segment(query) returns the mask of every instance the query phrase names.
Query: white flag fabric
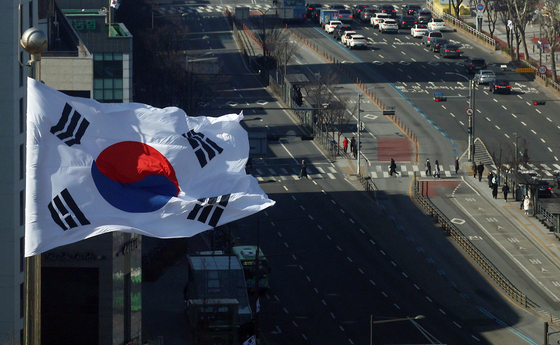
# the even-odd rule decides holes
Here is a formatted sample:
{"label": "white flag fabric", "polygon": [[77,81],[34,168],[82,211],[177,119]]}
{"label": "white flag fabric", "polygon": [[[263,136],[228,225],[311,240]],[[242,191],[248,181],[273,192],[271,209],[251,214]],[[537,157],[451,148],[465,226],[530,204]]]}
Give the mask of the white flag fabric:
{"label": "white flag fabric", "polygon": [[120,0],[111,0],[110,5],[110,7],[117,9],[120,7]]}
{"label": "white flag fabric", "polygon": [[254,345],[255,343],[255,337],[254,335],[252,336],[243,343],[243,345]]}
{"label": "white flag fabric", "polygon": [[242,114],[231,114],[218,117],[189,117],[180,109],[173,107],[161,109],[138,103],[102,104],[90,99],[70,97],[32,79],[28,79],[25,256],[32,256],[54,248],[112,231],[121,231],[161,238],[189,237],[204,231],[256,213],[274,204],[261,189],[255,178],[244,173],[249,151],[248,134],[241,126]]}

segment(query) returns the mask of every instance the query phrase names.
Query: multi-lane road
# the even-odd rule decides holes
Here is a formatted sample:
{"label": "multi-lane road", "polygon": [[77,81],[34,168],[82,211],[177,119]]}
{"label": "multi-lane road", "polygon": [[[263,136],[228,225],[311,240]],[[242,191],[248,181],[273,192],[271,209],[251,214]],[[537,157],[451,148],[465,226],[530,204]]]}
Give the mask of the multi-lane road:
{"label": "multi-lane road", "polygon": [[[542,341],[542,324],[510,301],[468,259],[413,203],[408,195],[411,180],[404,178],[381,182],[377,200],[372,200],[353,182],[346,180],[340,167],[327,161],[319,147],[312,142],[299,140],[300,128],[290,115],[278,109],[282,107],[245,68],[222,12],[227,4],[215,3],[161,6],[167,11],[185,11],[192,38],[188,52],[194,56],[217,56],[222,73],[230,75],[225,91],[214,98],[202,115],[214,115],[243,110],[248,130],[264,130],[271,134],[296,133],[296,139],[269,142],[267,158],[253,160],[252,174],[259,176],[262,188],[278,203],[275,207],[257,216],[235,222],[231,227],[240,244],[255,243],[258,239],[272,266],[271,289],[262,298],[258,322],[264,337],[271,344],[535,344]],[[441,59],[404,31],[398,34],[382,34],[356,22],[352,26],[371,40],[370,50],[350,52],[313,24],[299,25],[293,28],[346,64],[369,87],[378,86],[376,93],[386,104],[395,106],[399,115],[422,140],[421,161],[428,155],[445,161],[447,165],[465,151],[467,134],[466,99],[450,98],[443,104],[433,103],[433,92],[444,92],[447,96],[467,95],[468,89],[459,60]],[[458,33],[448,32],[446,38],[459,42],[467,55],[484,57],[492,70],[514,82],[514,93],[510,95],[492,95],[480,86],[476,92],[476,136],[487,142],[513,144],[515,131],[539,170],[554,169],[559,148],[554,138],[560,122],[553,114],[557,109],[553,102],[537,109],[530,103],[533,98],[548,98],[543,90],[511,71],[501,73],[499,54],[481,48]],[[319,72],[325,67],[326,61],[303,50],[298,52],[290,68]],[[382,136],[389,126],[377,117],[363,118],[371,132]],[[301,181],[295,178],[302,157],[307,160],[314,179]],[[378,323],[386,319],[410,318],[424,314],[424,319],[387,323]],[[270,8],[270,3],[256,2],[249,5],[255,8]],[[364,110],[374,112],[373,104],[364,103]]]}

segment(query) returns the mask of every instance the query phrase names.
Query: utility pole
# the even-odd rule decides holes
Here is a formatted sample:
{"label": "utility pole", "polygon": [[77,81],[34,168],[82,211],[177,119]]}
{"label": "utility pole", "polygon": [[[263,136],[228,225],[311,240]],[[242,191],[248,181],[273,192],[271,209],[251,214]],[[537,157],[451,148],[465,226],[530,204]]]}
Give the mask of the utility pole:
{"label": "utility pole", "polygon": [[361,176],[361,134],[360,136],[361,130],[361,97],[363,93],[359,93],[358,98],[358,113],[357,134],[357,144],[356,142],[357,148],[357,174]]}

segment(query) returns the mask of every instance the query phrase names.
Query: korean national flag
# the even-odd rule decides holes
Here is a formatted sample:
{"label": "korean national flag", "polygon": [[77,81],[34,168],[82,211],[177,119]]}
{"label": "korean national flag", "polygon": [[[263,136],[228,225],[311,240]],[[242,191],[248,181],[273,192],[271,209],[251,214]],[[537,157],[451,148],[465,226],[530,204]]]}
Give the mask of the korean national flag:
{"label": "korean national flag", "polygon": [[218,117],[189,117],[180,109],[173,107],[161,109],[142,104],[102,104],[90,99],[69,97],[33,79],[28,79],[26,218],[25,255],[30,256],[58,247],[111,231],[121,231],[161,238],[189,237],[201,232],[256,213],[274,204],[261,189],[253,177],[244,173],[249,151],[248,135],[240,124],[243,114],[231,114]]}

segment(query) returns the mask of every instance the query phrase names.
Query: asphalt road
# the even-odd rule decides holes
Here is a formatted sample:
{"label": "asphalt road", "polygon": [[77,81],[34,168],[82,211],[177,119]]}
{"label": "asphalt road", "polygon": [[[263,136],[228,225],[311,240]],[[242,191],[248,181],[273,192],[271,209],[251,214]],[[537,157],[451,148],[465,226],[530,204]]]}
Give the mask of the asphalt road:
{"label": "asphalt road", "polygon": [[[265,213],[233,223],[232,228],[241,244],[260,242],[271,263],[271,289],[264,297],[258,323],[269,344],[368,344],[371,335],[374,344],[503,344],[534,343],[507,326],[525,322],[516,308],[510,304],[433,223],[420,212],[407,195],[410,187],[410,179],[383,180],[380,184],[381,191],[376,203],[362,192],[355,182],[346,180],[339,165],[328,163],[319,147],[308,141],[282,139],[277,142],[269,142],[269,153],[266,159],[253,161],[253,174],[261,176],[261,186],[278,204]],[[368,85],[392,81],[376,91],[387,100],[393,101],[399,112],[421,136],[434,138],[430,149],[421,149],[422,158],[428,155],[450,162],[457,153],[464,151],[466,130],[450,113],[459,114],[465,105],[449,101],[443,110],[431,100],[431,85],[458,85],[457,80],[430,82],[429,61],[434,56],[415,44],[387,44],[387,52],[371,51],[358,53],[376,54],[386,61],[403,61],[404,51],[411,56],[408,64],[382,62],[384,66],[374,63],[359,64],[359,59],[376,61],[369,55],[351,55],[315,28],[302,27],[305,32],[343,59],[353,59]],[[202,115],[217,115],[243,109],[246,116],[245,123],[249,130],[266,130],[269,134],[302,133],[294,120],[283,111],[265,109],[282,107],[245,70],[222,15],[197,12],[188,17],[193,37],[191,55],[196,56],[214,55],[222,63],[223,73],[231,75],[224,92],[216,96]],[[390,123],[376,115],[376,108],[365,99],[364,112],[375,116],[364,119],[373,139],[379,136],[402,137],[397,133],[387,133]],[[298,52],[296,59],[302,66],[291,67],[320,71],[325,62]],[[313,180],[295,180],[301,158],[307,159]],[[422,314],[426,319],[370,325],[371,317],[375,322],[390,318],[413,317]],[[497,114],[504,101],[478,100]],[[476,130],[480,137],[485,129],[494,137],[496,128],[488,125]],[[455,65],[444,63],[437,70],[457,72]],[[426,92],[404,92],[405,88],[414,84]],[[406,35],[384,34],[388,37],[406,40]],[[426,63],[413,64],[412,59],[420,60],[417,56],[424,56]],[[506,127],[509,121],[500,114],[500,126]],[[349,93],[356,92],[349,81],[344,83]],[[437,137],[432,133],[439,128],[445,135]],[[533,135],[529,128],[519,136]],[[465,92],[459,85],[450,90]],[[261,172],[278,172],[268,177]],[[417,79],[414,83],[398,80]],[[524,103],[519,100],[516,109]]]}

